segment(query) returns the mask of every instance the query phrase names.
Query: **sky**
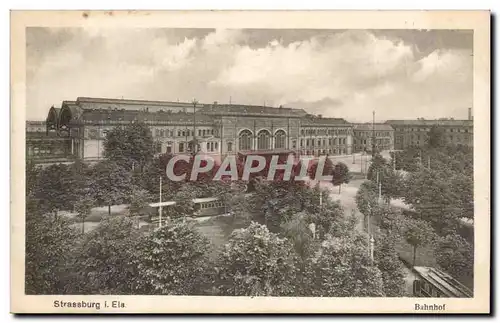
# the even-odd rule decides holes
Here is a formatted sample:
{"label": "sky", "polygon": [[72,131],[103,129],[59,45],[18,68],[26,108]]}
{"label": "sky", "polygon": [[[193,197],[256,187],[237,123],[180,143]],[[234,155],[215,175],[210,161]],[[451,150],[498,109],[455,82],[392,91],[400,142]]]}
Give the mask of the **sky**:
{"label": "sky", "polygon": [[352,122],[367,122],[372,120],[372,111],[375,111],[377,122],[389,119],[439,118],[443,117],[465,119],[473,100],[473,31],[435,30],[375,30],[219,29],[122,29],[60,28],[29,27],[27,31],[27,120],[45,120],[50,106],[60,107],[62,100],[74,100],[78,97],[97,97],[190,102],[194,99],[206,103],[214,102],[276,106],[305,109],[309,113],[345,119]]}

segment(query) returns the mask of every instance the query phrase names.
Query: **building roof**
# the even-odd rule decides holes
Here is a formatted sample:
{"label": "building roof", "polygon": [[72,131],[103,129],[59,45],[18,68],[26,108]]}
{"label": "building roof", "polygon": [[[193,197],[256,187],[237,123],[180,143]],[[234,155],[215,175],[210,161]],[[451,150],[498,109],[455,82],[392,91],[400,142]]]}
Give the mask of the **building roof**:
{"label": "building roof", "polygon": [[353,129],[356,131],[374,131],[372,130],[379,131],[394,131],[394,130],[390,124],[376,124],[372,125],[371,123],[365,123],[359,124],[359,123],[353,125]]}
{"label": "building roof", "polygon": [[258,116],[267,115],[273,115],[292,117],[304,117],[307,113],[302,109],[298,109],[279,107],[280,108],[273,107],[261,106],[247,105],[225,104],[214,104],[210,105],[206,105],[203,109],[198,110],[202,113],[210,114],[215,115],[254,115]]}
{"label": "building roof", "polygon": [[328,118],[310,115],[306,115],[308,116],[302,120],[302,125],[306,125],[317,126],[323,125],[327,126],[332,125],[337,125],[350,126],[351,124],[344,119],[342,118]]}
{"label": "building roof", "polygon": [[[134,110],[126,110],[124,109],[120,110],[85,110],[83,114],[83,119],[87,121],[93,121],[98,122],[102,120],[125,121],[123,122],[141,121],[145,122],[149,121],[179,123],[194,123],[194,118],[193,113],[175,112],[145,112]],[[210,116],[197,113],[196,116],[196,124],[213,124],[213,118]]]}
{"label": "building roof", "polygon": [[432,120],[418,119],[414,119],[412,120],[408,119],[406,120],[387,120],[385,123],[387,124],[401,126],[431,126],[435,125],[448,126],[473,126],[473,120],[466,120],[444,119],[436,119]]}
{"label": "building roof", "polygon": [[[129,99],[120,99],[102,98],[82,97],[78,97],[76,103],[76,104],[88,102],[87,103],[115,104],[134,105],[138,105],[145,106],[143,105],[152,106],[163,106],[180,107],[193,108],[193,103],[189,102],[160,101],[141,100]],[[197,107],[201,108],[205,105],[197,102]]]}

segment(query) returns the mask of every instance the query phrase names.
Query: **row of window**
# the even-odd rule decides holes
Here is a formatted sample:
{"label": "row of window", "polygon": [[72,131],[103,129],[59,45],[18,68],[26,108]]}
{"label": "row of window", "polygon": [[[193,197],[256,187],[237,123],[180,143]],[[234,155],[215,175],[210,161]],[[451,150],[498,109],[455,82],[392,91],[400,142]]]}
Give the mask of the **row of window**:
{"label": "row of window", "polygon": [[[394,129],[398,131],[409,132],[428,132],[432,129],[430,128],[423,128],[418,127],[420,128],[400,128]],[[469,129],[457,128],[453,128],[443,127],[444,131],[447,132],[467,133],[469,133]]]}
{"label": "row of window", "polygon": [[[418,135],[414,135],[407,140],[410,141],[414,143],[416,142],[418,143],[421,141],[419,140],[424,140],[428,137],[425,135],[422,136]],[[461,142],[459,141],[464,141],[464,142],[468,141],[468,137],[462,137],[450,135],[447,139],[452,142],[454,141]],[[396,143],[401,143],[405,140],[404,139],[403,137],[396,137]]]}
{"label": "row of window", "polygon": [[345,135],[349,133],[348,129],[302,129],[301,132],[301,136],[306,136],[325,135]]}
{"label": "row of window", "polygon": [[[239,150],[253,150],[253,137],[252,133],[248,130],[242,130],[239,135]],[[262,130],[257,133],[257,149],[262,150],[271,149],[271,133],[267,130]],[[286,148],[286,133],[282,130],[278,130],[274,136],[275,141],[274,144],[274,148],[281,149]]]}
{"label": "row of window", "polygon": [[[212,152],[214,152],[218,151],[219,147],[219,143],[217,142],[208,142],[206,143],[207,151]],[[179,151],[177,152],[181,153],[186,152],[188,147],[188,143],[182,142],[181,141],[178,145]],[[166,147],[166,153],[173,153],[173,142],[167,142]],[[157,153],[161,153],[162,151],[162,143],[160,142],[155,142],[155,152]],[[232,148],[233,147],[228,145],[228,147]]]}
{"label": "row of window", "polygon": [[[194,132],[194,130],[186,129],[188,130],[177,130],[177,137],[186,137],[193,136]],[[214,135],[214,129],[198,129],[197,134],[200,137],[202,137],[210,135]],[[162,134],[157,128],[157,133],[160,133],[156,136],[165,137],[169,136],[173,138],[173,131],[170,131],[167,135],[167,133]]]}
{"label": "row of window", "polygon": [[[315,143],[317,143],[316,147],[317,146],[326,146],[326,139],[324,138],[322,139],[316,139],[318,140],[310,139],[305,139],[306,147],[311,146],[315,147]],[[329,146],[336,145],[345,145],[346,143],[346,138],[328,138],[328,144]],[[300,146],[304,148],[304,139],[300,139]]]}
{"label": "row of window", "polygon": [[310,150],[302,150],[302,154],[319,156],[320,155],[327,155],[325,154],[334,155],[343,155],[347,154],[347,150],[344,148],[340,149],[336,149]]}
{"label": "row of window", "polygon": [[[361,131],[363,132],[356,133],[354,134],[358,137],[371,137],[373,136],[373,132],[371,131]],[[391,133],[389,132],[375,132],[375,136],[378,137],[387,137],[391,136]]]}
{"label": "row of window", "polygon": [[215,202],[211,202],[199,203],[199,208],[202,209],[219,208],[224,207],[224,203],[223,203],[219,201],[213,201]]}

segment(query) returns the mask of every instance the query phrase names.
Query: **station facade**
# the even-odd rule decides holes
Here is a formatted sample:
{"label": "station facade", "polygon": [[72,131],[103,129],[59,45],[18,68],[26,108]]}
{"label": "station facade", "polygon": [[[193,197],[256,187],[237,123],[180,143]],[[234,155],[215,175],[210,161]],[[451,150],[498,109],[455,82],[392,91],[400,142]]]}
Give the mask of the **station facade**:
{"label": "station facade", "polygon": [[103,144],[107,133],[117,126],[125,126],[133,122],[143,122],[149,126],[154,140],[156,153],[182,154],[191,152],[191,143],[196,142],[201,153],[223,156],[240,153],[293,151],[298,155],[321,156],[347,155],[371,150],[373,137],[377,150],[403,149],[410,146],[423,145],[428,131],[433,124],[444,125],[449,133],[447,137],[452,143],[472,145],[472,120],[390,120],[382,124],[352,124],[341,118],[327,118],[320,115],[312,115],[301,109],[250,105],[187,102],[151,101],[79,97],[74,101],[63,101],[60,108],[50,107],[45,121],[28,121],[26,127],[27,157],[36,160],[70,160],[77,157],[86,161],[97,161],[103,158]]}

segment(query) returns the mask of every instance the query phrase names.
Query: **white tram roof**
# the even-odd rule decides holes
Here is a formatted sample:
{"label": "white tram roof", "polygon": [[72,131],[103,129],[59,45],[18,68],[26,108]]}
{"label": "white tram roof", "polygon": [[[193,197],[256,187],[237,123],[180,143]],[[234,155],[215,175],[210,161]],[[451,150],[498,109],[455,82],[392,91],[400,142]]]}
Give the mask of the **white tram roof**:
{"label": "white tram roof", "polygon": [[206,198],[197,198],[193,199],[193,203],[202,203],[211,202],[219,200],[219,198],[217,197],[208,197]]}
{"label": "white tram roof", "polygon": [[[194,204],[201,203],[206,203],[216,201],[220,199],[217,197],[208,197],[206,198],[196,198],[192,200]],[[162,206],[162,207],[175,205],[177,203],[174,201],[168,201],[164,202],[160,202],[162,203],[156,202],[158,203],[152,203],[148,205],[151,207],[158,207]]]}
{"label": "white tram roof", "polygon": [[174,201],[165,201],[167,202],[162,202],[152,203],[151,202],[150,207],[154,207],[167,206],[175,205],[177,203]]}

